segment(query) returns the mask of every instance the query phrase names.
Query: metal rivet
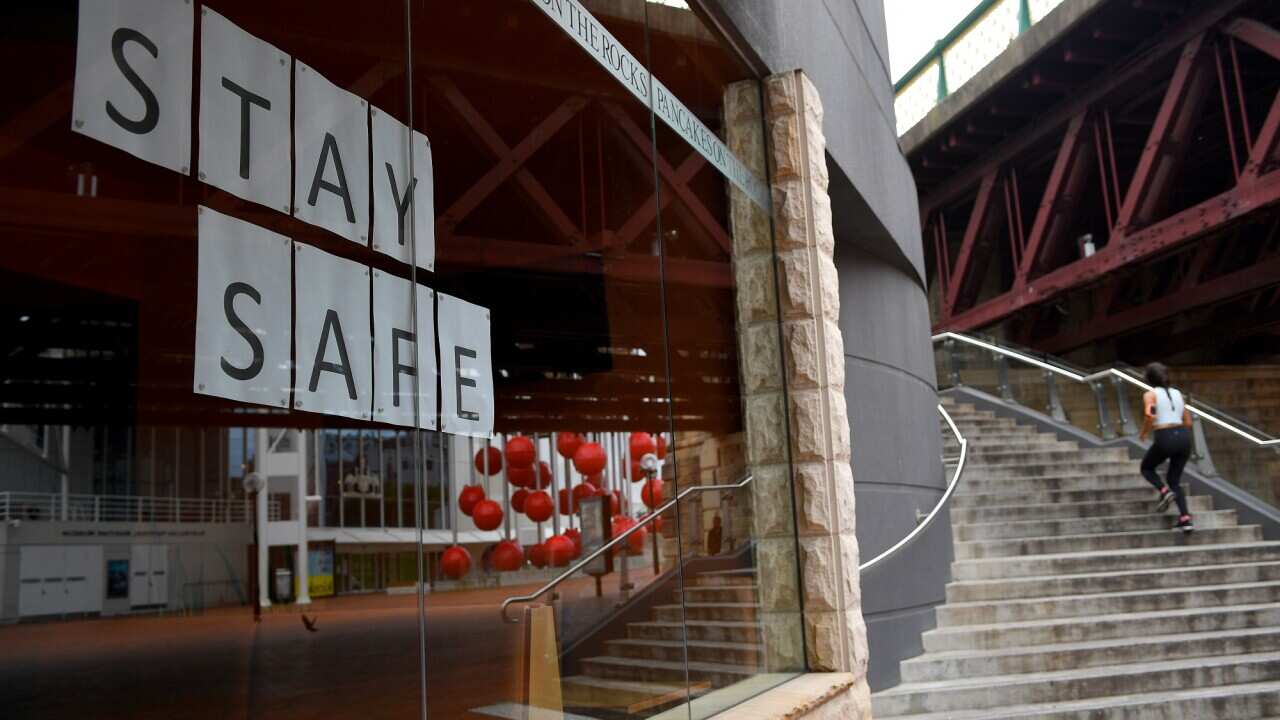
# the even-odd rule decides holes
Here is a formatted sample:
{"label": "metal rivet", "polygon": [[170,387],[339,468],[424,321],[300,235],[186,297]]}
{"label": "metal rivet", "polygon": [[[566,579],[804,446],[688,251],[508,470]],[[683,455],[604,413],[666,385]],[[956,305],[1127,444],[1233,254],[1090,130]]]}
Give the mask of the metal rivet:
{"label": "metal rivet", "polygon": [[298,400],[296,401],[295,402],[295,407],[300,408],[304,405],[303,404],[302,401]]}
{"label": "metal rivet", "polygon": [[290,213],[290,206],[286,205],[287,206],[283,206],[282,211],[286,213]]}
{"label": "metal rivet", "polygon": [[182,166],[179,171],[183,174],[188,174],[189,170],[187,166]]}
{"label": "metal rivet", "polygon": [[359,236],[362,242],[367,242],[367,236],[363,234]]}
{"label": "metal rivet", "polygon": [[198,390],[202,391],[205,389],[205,385],[204,384],[200,384],[197,386]]}
{"label": "metal rivet", "polygon": [[203,181],[204,180],[206,179],[206,175],[203,171],[198,174],[199,179]]}
{"label": "metal rivet", "polygon": [[279,58],[279,63],[281,66],[285,66],[287,64],[287,60],[284,58]]}
{"label": "metal rivet", "polygon": [[74,124],[76,128],[83,128],[84,125],[84,121],[78,119],[74,121]]}

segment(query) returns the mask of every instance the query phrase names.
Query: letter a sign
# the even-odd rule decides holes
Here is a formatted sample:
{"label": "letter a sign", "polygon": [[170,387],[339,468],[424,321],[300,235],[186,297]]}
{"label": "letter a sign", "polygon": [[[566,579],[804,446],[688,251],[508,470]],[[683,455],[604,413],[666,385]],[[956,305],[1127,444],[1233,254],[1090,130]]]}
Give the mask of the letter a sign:
{"label": "letter a sign", "polygon": [[188,175],[190,162],[194,16],[192,4],[178,0],[87,0],[80,3],[72,120],[72,130],[171,170]]}

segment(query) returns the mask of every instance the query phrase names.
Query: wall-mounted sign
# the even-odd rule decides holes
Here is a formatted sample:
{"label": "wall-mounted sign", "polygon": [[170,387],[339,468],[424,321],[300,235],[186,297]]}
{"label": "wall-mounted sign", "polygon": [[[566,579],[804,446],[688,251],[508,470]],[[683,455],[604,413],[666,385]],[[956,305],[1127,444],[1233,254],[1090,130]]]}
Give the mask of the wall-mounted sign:
{"label": "wall-mounted sign", "polygon": [[494,420],[494,389],[491,365],[490,317],[488,309],[440,292],[438,296],[438,324],[442,394],[441,401],[442,429],[450,433],[480,437],[492,436]]}
{"label": "wall-mounted sign", "polygon": [[[419,286],[415,301],[409,281],[375,270],[373,274],[373,319],[375,339],[373,349],[374,383],[373,420],[399,425],[414,426],[415,411],[420,419],[418,426],[424,429],[436,430],[436,386],[437,382],[434,319],[434,292]],[[415,408],[414,393],[417,388],[419,406]]]}
{"label": "wall-mounted sign", "polygon": [[369,221],[368,202],[369,162],[368,105],[363,99],[338,87],[301,61],[294,62],[295,109],[294,145],[295,157],[294,185],[297,190],[293,214],[301,220],[326,229],[360,244],[367,244]]}
{"label": "wall-mounted sign", "polygon": [[364,420],[370,419],[372,398],[372,334],[370,322],[370,267],[329,254],[306,244],[294,243],[294,251],[297,307],[295,336],[297,359],[293,406],[298,409]]}
{"label": "wall-mounted sign", "polygon": [[435,217],[432,190],[433,167],[430,143],[425,135],[409,129],[390,115],[376,108],[371,108],[373,189],[374,208],[372,245],[375,251],[388,255],[402,262],[434,271],[435,247],[434,237]]}

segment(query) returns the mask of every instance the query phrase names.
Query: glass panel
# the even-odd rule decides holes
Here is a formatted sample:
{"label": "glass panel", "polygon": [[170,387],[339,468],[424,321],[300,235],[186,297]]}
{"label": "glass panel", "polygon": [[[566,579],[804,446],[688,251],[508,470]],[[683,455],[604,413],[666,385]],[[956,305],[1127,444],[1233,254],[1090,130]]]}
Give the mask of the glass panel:
{"label": "glass panel", "polygon": [[[295,302],[290,245],[271,232],[358,265],[407,278],[408,266],[368,249],[368,107],[407,121],[404,3],[375,3],[354,13],[348,3],[158,2],[7,2],[0,31],[0,233],[0,357],[0,426],[39,429],[0,434],[0,517],[7,523],[2,548],[20,593],[0,598],[0,705],[6,718],[84,718],[411,717],[422,702],[415,598],[383,591],[418,580],[413,563],[387,569],[392,555],[417,559],[411,535],[386,535],[388,474],[380,463],[402,430],[289,407],[293,326],[308,309]],[[253,391],[284,401],[231,399],[196,370],[206,360],[219,373],[219,358],[236,373],[263,378]],[[335,134],[324,172],[291,178],[293,161],[322,163],[303,152],[303,124],[317,122]],[[210,306],[203,293],[215,270],[232,268],[267,280]],[[351,198],[354,238],[307,214],[316,175],[323,180],[317,200],[346,219],[344,194]],[[244,333],[212,353],[198,338],[235,313]],[[413,497],[412,465],[401,465],[394,487]],[[302,97],[304,72],[321,89],[325,102]],[[246,235],[205,234],[211,217]],[[251,263],[234,260],[240,245],[252,248]],[[352,360],[368,354],[367,343],[350,345]]]}

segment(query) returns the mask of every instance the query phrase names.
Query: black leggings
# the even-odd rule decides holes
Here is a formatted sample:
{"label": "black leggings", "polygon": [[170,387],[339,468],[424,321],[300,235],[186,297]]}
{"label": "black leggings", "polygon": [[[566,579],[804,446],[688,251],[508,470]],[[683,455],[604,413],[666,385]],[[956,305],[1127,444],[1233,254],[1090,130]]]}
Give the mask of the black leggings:
{"label": "black leggings", "polygon": [[[1175,496],[1181,516],[1189,515],[1186,500],[1180,481],[1183,469],[1191,453],[1191,437],[1189,429],[1185,427],[1174,427],[1154,430],[1154,441],[1146,453],[1141,464],[1141,472],[1145,479],[1158,490],[1162,489],[1166,483]],[[1170,463],[1163,483],[1155,469],[1167,459]]]}

